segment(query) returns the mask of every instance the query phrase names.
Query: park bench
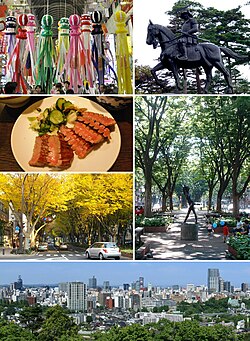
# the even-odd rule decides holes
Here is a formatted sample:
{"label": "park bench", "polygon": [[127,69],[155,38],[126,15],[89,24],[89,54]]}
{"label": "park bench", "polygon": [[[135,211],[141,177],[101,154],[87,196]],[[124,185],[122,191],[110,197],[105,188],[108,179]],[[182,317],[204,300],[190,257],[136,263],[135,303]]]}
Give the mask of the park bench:
{"label": "park bench", "polygon": [[136,259],[140,259],[143,260],[141,259],[153,258],[152,252],[150,248],[150,243],[146,243],[138,249],[136,251]]}

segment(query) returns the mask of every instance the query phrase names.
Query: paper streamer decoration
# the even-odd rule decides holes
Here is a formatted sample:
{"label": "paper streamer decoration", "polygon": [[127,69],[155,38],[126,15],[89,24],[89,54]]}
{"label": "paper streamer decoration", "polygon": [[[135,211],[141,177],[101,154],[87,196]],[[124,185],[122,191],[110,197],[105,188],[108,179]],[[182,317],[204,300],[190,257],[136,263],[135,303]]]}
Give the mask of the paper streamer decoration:
{"label": "paper streamer decoration", "polygon": [[61,18],[58,24],[58,42],[57,59],[57,63],[56,78],[57,82],[65,82],[63,81],[68,80],[70,79],[65,79],[65,75],[62,74],[66,71],[65,70],[64,68],[65,64],[68,50],[69,50],[70,43],[69,39],[70,31],[69,19],[65,17]]}
{"label": "paper streamer decoration", "polygon": [[13,16],[10,16],[6,17],[6,30],[5,34],[7,38],[7,53],[6,51],[7,57],[7,65],[9,65],[7,69],[6,79],[11,81],[13,76],[14,68],[14,60],[11,60],[13,61],[9,63],[10,58],[14,49],[16,42],[16,31],[17,21],[15,17]]}
{"label": "paper streamer decoration", "polygon": [[127,40],[127,34],[128,32],[125,26],[126,13],[122,11],[117,11],[115,14],[115,19],[117,28],[116,31],[117,36],[116,47],[117,72],[118,82],[118,94],[132,94],[132,87],[131,76],[130,61],[128,45]]}
{"label": "paper streamer decoration", "polygon": [[73,89],[76,94],[78,91],[78,85],[82,86],[83,84],[80,73],[80,50],[84,51],[83,43],[81,37],[80,24],[81,20],[79,15],[74,14],[69,17],[70,31],[70,45],[65,66],[66,74],[66,79],[70,81],[70,85]]}
{"label": "paper streamer decoration", "polygon": [[13,73],[12,80],[13,82],[17,82],[17,93],[21,93],[21,92],[25,94],[27,93],[27,85],[24,76],[24,70],[25,66],[23,62],[24,58],[24,54],[26,46],[27,38],[27,31],[23,28],[27,25],[28,21],[28,18],[26,14],[22,14],[18,16],[17,23],[19,24],[18,33],[16,36],[16,43],[9,60],[7,64],[7,70],[9,70],[12,66],[13,64]]}
{"label": "paper streamer decoration", "polygon": [[52,88],[53,80],[53,69],[55,65],[55,50],[52,37],[52,30],[51,30],[53,22],[53,17],[47,14],[43,16],[41,21],[42,27],[39,40],[38,51],[36,66],[37,77],[36,82],[37,85],[41,85],[43,92],[50,93]]}
{"label": "paper streamer decoration", "polygon": [[102,18],[102,13],[99,11],[95,11],[91,14],[91,18],[93,25],[93,29],[91,33],[93,36],[92,57],[93,64],[96,70],[98,77],[99,87],[99,91],[101,85],[104,85],[104,51],[102,37],[103,32],[101,24]]}
{"label": "paper streamer decoration", "polygon": [[35,57],[35,34],[36,28],[35,17],[34,15],[30,13],[31,14],[27,14],[28,20],[27,27],[26,25],[27,33],[27,38],[28,46],[26,62],[26,69],[29,71],[28,74],[31,78],[30,83],[34,85],[35,79],[35,62],[36,64]]}
{"label": "paper streamer decoration", "polygon": [[92,27],[91,20],[91,16],[87,14],[83,14],[81,17],[81,34],[85,53],[81,54],[81,58],[83,58],[82,68],[82,72],[84,79],[85,82],[88,82],[90,92],[93,92],[95,77],[94,69],[92,61],[91,44],[91,33]]}

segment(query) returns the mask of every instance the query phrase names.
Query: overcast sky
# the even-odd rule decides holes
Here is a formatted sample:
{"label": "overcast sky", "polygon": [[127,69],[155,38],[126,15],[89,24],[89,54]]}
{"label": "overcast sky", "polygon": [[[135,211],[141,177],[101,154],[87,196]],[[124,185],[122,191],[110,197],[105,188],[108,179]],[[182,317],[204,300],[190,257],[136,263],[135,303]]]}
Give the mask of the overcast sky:
{"label": "overcast sky", "polygon": [[[168,17],[165,12],[172,9],[173,4],[176,3],[176,0],[155,0],[151,1],[139,0],[134,0],[134,31],[133,35],[134,45],[134,59],[137,59],[139,65],[148,65],[153,66],[158,63],[153,59],[157,59],[160,55],[160,48],[153,50],[152,45],[147,45],[146,42],[147,29],[149,18],[154,23],[164,25],[162,26],[167,26],[168,22]],[[224,0],[196,0],[200,3],[205,7],[213,7],[219,10],[227,10],[238,7],[239,5],[242,6],[242,11],[246,18],[250,18],[250,5],[244,6],[247,2],[247,0],[236,0],[232,1]]]}
{"label": "overcast sky", "polygon": [[206,262],[201,261],[193,262],[158,262],[152,261],[129,262],[117,261],[97,262],[93,261],[85,262],[55,262],[51,263],[47,262],[0,262],[0,285],[12,283],[17,280],[19,274],[21,275],[24,284],[55,284],[66,281],[82,281],[88,284],[88,279],[94,276],[97,278],[98,285],[102,285],[104,281],[110,281],[110,285],[123,285],[125,282],[130,284],[135,281],[141,276],[145,278],[145,286],[149,283],[160,286],[177,284],[184,285],[188,283],[192,283],[196,285],[207,285],[207,272],[208,268],[218,268],[223,279],[229,281],[238,288],[242,282],[250,283],[250,264],[247,262],[228,261]]}

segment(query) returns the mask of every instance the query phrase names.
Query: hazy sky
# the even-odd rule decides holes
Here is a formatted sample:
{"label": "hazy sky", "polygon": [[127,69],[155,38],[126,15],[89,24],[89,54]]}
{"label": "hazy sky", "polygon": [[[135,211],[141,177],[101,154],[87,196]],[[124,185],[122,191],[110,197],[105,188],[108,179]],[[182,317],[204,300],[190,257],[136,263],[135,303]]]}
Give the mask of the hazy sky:
{"label": "hazy sky", "polygon": [[[154,0],[153,2],[149,1],[141,0],[134,0],[134,31],[133,35],[134,45],[134,59],[138,59],[138,65],[148,65],[153,66],[158,63],[153,59],[157,59],[160,55],[160,48],[153,50],[152,45],[147,45],[146,42],[147,29],[149,18],[154,23],[164,25],[162,26],[167,26],[168,22],[168,16],[164,13],[171,9],[176,0]],[[250,5],[244,6],[247,2],[247,0],[236,0],[232,1],[224,0],[196,0],[200,3],[205,7],[213,7],[219,10],[228,10],[239,6],[243,6],[241,10],[244,14],[246,18],[250,18]]]}
{"label": "hazy sky", "polygon": [[184,285],[188,283],[192,283],[198,285],[207,284],[207,268],[219,268],[222,279],[230,281],[237,287],[243,282],[250,283],[250,264],[247,262],[228,261],[206,262],[201,261],[193,262],[157,262],[153,261],[130,262],[118,261],[99,262],[97,261],[81,262],[55,262],[51,263],[47,262],[0,262],[0,285],[12,283],[17,280],[18,275],[21,275],[24,284],[55,284],[66,281],[82,281],[88,284],[88,279],[95,276],[99,285],[102,285],[104,281],[110,281],[110,285],[122,285],[125,283],[131,283],[135,281],[141,276],[145,278],[145,285],[151,283],[154,285],[170,285],[177,284]]}

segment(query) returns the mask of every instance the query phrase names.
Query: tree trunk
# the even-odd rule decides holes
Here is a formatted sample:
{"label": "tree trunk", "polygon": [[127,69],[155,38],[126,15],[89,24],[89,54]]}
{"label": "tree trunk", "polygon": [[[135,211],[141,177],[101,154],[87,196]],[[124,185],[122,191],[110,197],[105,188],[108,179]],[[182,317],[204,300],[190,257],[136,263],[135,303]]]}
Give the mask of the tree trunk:
{"label": "tree trunk", "polygon": [[166,205],[167,199],[167,194],[164,192],[162,192],[162,211],[166,211],[167,209],[167,203]]}
{"label": "tree trunk", "polygon": [[173,211],[173,192],[170,192],[169,195],[169,205],[170,211]]}
{"label": "tree trunk", "polygon": [[147,217],[151,217],[152,215],[151,204],[152,206],[152,180],[151,176],[147,176],[146,178],[145,176],[145,200],[144,215]]}
{"label": "tree trunk", "polygon": [[212,204],[212,199],[213,191],[213,187],[209,187],[208,198],[208,211],[211,210]]}

